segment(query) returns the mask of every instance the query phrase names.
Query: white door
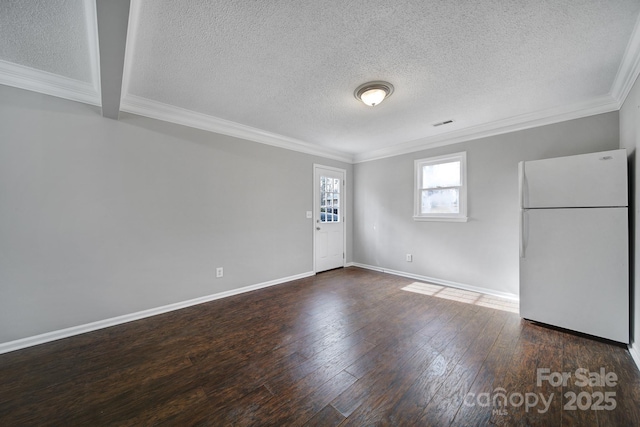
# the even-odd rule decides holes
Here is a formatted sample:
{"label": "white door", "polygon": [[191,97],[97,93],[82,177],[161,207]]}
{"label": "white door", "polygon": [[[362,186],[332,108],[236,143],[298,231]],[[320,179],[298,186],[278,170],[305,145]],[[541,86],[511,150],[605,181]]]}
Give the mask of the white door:
{"label": "white door", "polygon": [[550,208],[627,206],[627,157],[626,150],[620,149],[601,152],[524,162],[520,163],[521,208]]}
{"label": "white door", "polygon": [[520,313],[521,317],[625,343],[629,342],[629,302],[627,208],[588,208],[584,209],[531,209],[523,212],[522,236],[520,264]]}
{"label": "white door", "polygon": [[344,210],[345,170],[318,165],[314,165],[314,269],[316,273],[344,266],[345,260],[345,214]]}

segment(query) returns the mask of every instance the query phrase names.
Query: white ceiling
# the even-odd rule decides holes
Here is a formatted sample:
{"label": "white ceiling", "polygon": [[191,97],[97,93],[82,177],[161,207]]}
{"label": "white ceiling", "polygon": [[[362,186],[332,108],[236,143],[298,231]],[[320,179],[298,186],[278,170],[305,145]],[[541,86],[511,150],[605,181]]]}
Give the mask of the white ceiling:
{"label": "white ceiling", "polygon": [[[348,161],[360,161],[618,109],[640,70],[640,30],[636,29],[640,7],[640,0],[533,1],[529,0],[437,1],[411,0],[315,0],[311,1],[197,0],[131,0],[125,49],[119,58],[99,52],[98,41],[110,34],[110,21],[96,19],[101,10],[93,0],[0,0],[0,83],[11,85],[93,104],[101,104],[100,69],[105,92],[105,62],[124,61],[124,70],[114,81],[122,85],[122,98],[116,109]],[[366,107],[353,97],[354,88],[369,80],[387,80],[395,86],[395,93],[378,107]],[[452,119],[453,124],[437,127],[432,124]],[[128,0],[97,0],[121,3],[128,7]]]}

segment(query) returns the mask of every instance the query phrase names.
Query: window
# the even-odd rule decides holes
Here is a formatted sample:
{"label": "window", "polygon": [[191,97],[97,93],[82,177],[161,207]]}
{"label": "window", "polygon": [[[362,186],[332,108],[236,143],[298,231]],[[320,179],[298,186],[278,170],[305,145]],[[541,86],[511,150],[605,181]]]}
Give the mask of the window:
{"label": "window", "polygon": [[415,187],[414,210],[414,220],[435,221],[450,221],[467,222],[466,181],[466,152],[447,155],[417,160],[415,162]]}
{"label": "window", "polygon": [[321,176],[320,179],[320,222],[324,223],[327,222],[340,222],[340,184],[341,180],[336,178]]}

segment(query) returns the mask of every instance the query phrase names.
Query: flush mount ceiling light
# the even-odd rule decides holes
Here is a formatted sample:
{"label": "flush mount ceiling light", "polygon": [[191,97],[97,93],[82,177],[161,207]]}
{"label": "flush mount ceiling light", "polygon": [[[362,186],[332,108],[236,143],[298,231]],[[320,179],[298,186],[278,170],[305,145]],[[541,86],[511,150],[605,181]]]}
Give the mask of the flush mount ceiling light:
{"label": "flush mount ceiling light", "polygon": [[373,81],[361,85],[354,91],[354,96],[368,106],[375,106],[377,105],[392,94],[394,90],[393,86],[390,83],[382,81]]}

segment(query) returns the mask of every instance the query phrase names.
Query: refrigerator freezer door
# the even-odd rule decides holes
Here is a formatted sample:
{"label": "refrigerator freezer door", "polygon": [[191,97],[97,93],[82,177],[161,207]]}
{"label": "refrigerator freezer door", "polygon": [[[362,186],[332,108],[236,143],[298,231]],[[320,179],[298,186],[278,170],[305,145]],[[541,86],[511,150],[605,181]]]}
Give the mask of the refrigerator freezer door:
{"label": "refrigerator freezer door", "polygon": [[627,160],[626,149],[616,150],[572,156],[524,162],[520,163],[520,187],[521,207],[526,208],[608,207],[617,206],[627,206]]}
{"label": "refrigerator freezer door", "polygon": [[523,215],[523,235],[524,257],[520,258],[520,315],[524,318],[624,343],[629,343],[629,298],[627,208],[590,208],[586,209],[539,209],[525,211]]}

